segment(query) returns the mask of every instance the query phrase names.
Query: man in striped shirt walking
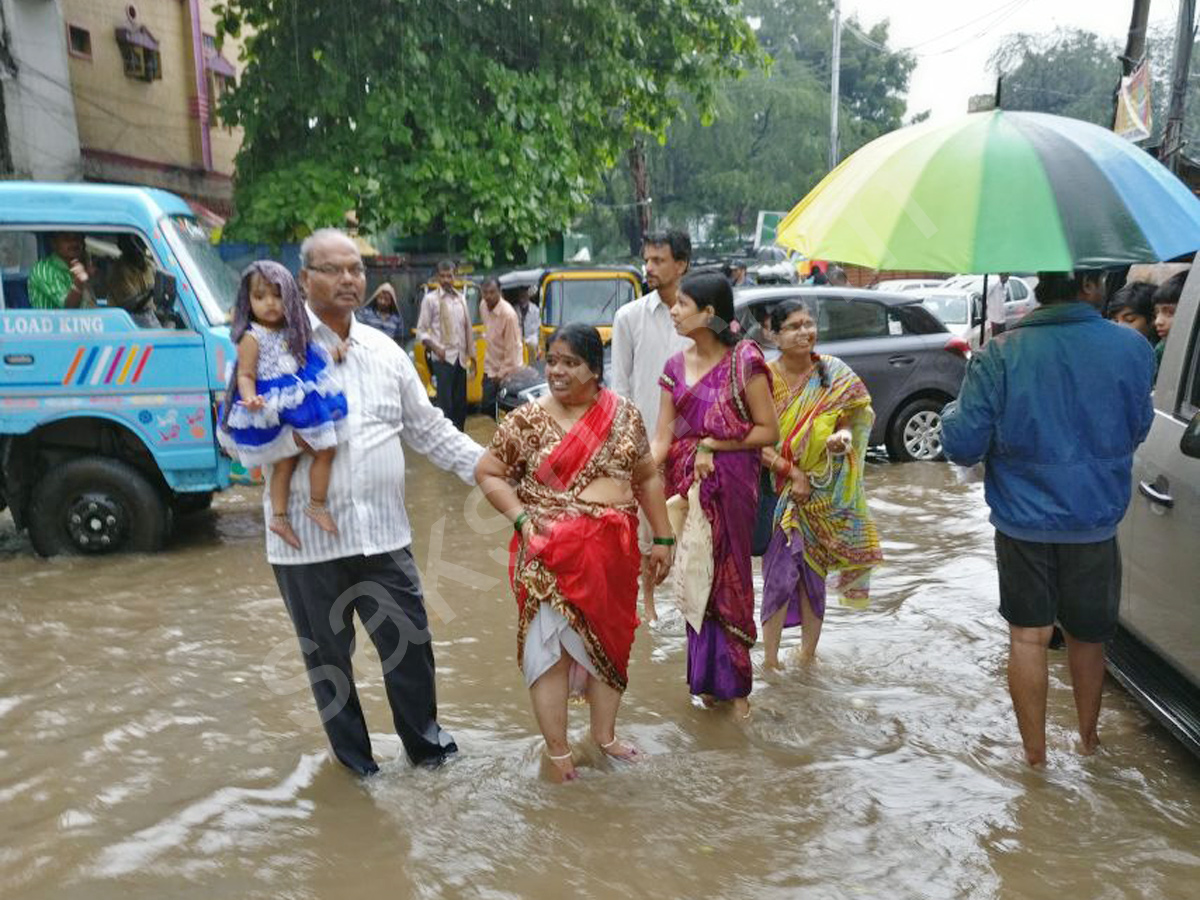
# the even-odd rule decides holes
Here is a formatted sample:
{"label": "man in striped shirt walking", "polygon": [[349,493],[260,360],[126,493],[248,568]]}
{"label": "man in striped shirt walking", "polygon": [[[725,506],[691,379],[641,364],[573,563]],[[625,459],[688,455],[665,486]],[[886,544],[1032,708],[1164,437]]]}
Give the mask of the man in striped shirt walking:
{"label": "man in striped shirt walking", "polygon": [[[357,611],[382,660],[385,686],[396,730],[412,764],[435,767],[457,750],[454,740],[437,724],[433,650],[418,574],[411,550],[412,535],[404,504],[404,443],[470,485],[481,448],[432,405],[410,359],[392,339],[354,318],[366,292],[365,268],[355,244],[339,230],[322,229],[303,241],[299,282],[306,296],[315,339],[328,349],[346,344],[346,358],[335,370],[349,404],[345,440],[338,445],[326,504],[338,525],[338,534],[327,534],[301,515],[293,518],[301,547],[295,550],[268,530],[267,554],[300,642],[322,723],[338,760],[361,775],[378,771],[350,666],[354,636],[353,614]],[[309,456],[299,463],[291,483],[291,503],[301,509],[307,501]],[[264,515],[270,515],[269,501],[264,496]]]}

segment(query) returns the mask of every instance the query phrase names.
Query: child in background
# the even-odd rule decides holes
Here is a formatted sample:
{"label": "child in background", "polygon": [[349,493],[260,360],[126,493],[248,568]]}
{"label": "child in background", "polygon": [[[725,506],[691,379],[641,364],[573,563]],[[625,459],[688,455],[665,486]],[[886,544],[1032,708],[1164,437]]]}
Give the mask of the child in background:
{"label": "child in background", "polygon": [[270,463],[269,490],[272,513],[269,528],[295,550],[301,545],[291,525],[288,510],[291,479],[303,449],[312,453],[314,458],[309,472],[311,500],[302,511],[324,531],[336,535],[336,524],[325,505],[338,438],[337,424],[347,414],[346,400],[329,372],[330,357],[312,338],[309,316],[295,280],[284,266],[269,260],[252,263],[243,273],[231,325],[231,339],[236,343],[238,358],[223,407],[218,439],[223,447],[248,467]]}
{"label": "child in background", "polygon": [[1107,318],[1119,324],[1132,328],[1142,334],[1153,345],[1157,344],[1159,339],[1154,329],[1155,312],[1153,298],[1157,289],[1155,285],[1147,282],[1129,282],[1113,294],[1107,309]]}
{"label": "child in background", "polygon": [[1186,270],[1176,274],[1159,286],[1153,297],[1154,313],[1154,327],[1160,340],[1155,349],[1157,363],[1160,367],[1166,342],[1171,329],[1177,305],[1190,270]]}

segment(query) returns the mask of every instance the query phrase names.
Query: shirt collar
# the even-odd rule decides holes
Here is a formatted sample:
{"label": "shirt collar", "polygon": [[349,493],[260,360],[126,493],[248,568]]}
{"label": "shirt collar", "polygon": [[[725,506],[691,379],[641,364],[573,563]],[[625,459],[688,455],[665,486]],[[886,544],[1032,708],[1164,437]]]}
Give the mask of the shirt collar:
{"label": "shirt collar", "polygon": [[[340,337],[329,328],[315,313],[306,302],[305,308],[309,318],[311,328],[314,334],[322,333],[334,341],[341,341]],[[358,337],[362,334],[362,329],[370,327],[359,322],[357,316],[352,314],[350,318],[350,327],[347,340],[351,343],[358,343]]]}
{"label": "shirt collar", "polygon": [[1047,305],[1040,306],[1032,310],[1015,323],[1013,328],[1056,324],[1064,322],[1083,321],[1094,318],[1101,318],[1099,311],[1089,303],[1079,300],[1073,301],[1063,301]]}

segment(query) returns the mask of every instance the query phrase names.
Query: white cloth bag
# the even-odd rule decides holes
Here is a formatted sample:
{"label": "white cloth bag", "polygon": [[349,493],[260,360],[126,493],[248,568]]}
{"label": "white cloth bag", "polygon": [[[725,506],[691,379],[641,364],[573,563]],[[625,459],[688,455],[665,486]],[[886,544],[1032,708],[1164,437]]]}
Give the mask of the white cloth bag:
{"label": "white cloth bag", "polygon": [[695,478],[686,499],[681,496],[672,497],[667,504],[673,530],[677,538],[676,558],[672,571],[676,600],[687,623],[698,633],[701,629],[711,593],[714,568],[712,534],[711,525],[701,507],[699,495],[700,480]]}

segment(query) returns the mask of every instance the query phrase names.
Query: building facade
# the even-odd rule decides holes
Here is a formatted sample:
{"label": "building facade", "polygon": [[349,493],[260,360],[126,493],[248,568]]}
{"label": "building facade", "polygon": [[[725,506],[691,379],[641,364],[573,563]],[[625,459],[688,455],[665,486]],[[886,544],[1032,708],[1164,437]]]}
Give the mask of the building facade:
{"label": "building facade", "polygon": [[213,0],[40,0],[61,7],[63,41],[73,95],[82,177],[92,181],[144,184],[172,191],[222,215],[230,213],[234,160],[241,138],[240,131],[218,125],[214,109],[220,96],[238,78],[237,47],[231,42],[218,51]]}
{"label": "building facade", "polygon": [[82,178],[82,165],[69,66],[61,16],[56,0],[0,0],[0,178],[68,181]]}

